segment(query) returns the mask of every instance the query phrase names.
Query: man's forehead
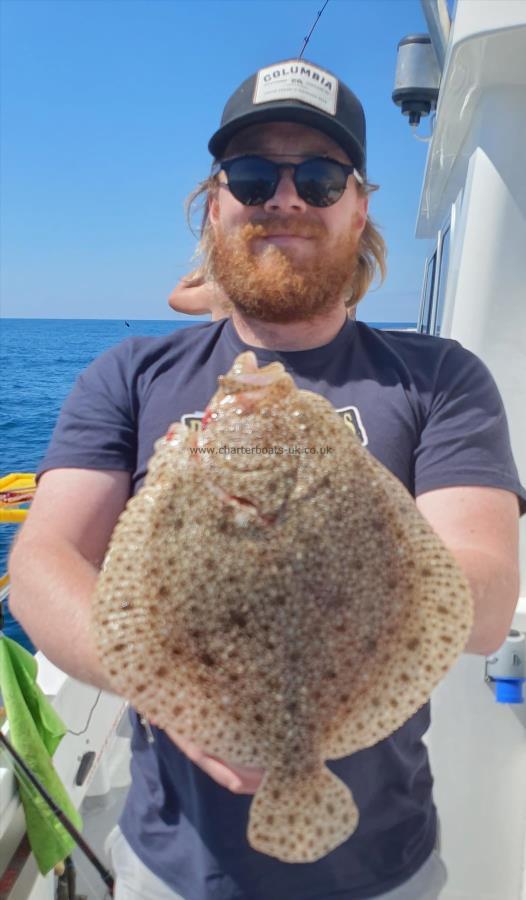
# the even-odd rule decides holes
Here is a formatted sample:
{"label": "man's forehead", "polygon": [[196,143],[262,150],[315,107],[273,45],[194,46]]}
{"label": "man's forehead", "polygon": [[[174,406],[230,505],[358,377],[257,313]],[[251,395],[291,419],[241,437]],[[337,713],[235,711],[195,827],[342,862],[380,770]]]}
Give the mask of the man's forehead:
{"label": "man's forehead", "polygon": [[234,153],[265,154],[277,154],[286,153],[290,155],[329,155],[343,162],[350,162],[349,158],[344,150],[333,140],[329,136],[318,130],[300,123],[279,122],[254,125],[241,130],[231,139],[223,156],[228,157]]}

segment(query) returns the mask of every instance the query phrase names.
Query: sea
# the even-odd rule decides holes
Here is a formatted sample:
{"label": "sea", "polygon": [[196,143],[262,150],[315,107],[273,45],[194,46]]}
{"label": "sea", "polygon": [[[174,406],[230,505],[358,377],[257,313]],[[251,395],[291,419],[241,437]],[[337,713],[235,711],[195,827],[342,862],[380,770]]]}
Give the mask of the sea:
{"label": "sea", "polygon": [[[3,318],[0,323],[0,476],[16,472],[34,472],[44,454],[61,406],[80,372],[99,354],[131,336],[162,336],[181,328],[195,327],[196,320],[158,320],[38,319]],[[0,576],[6,571],[9,548],[19,526],[0,523]],[[31,643],[9,613],[8,604],[4,604],[4,632],[33,650]],[[373,327],[384,329],[415,329],[415,322],[370,322]]]}

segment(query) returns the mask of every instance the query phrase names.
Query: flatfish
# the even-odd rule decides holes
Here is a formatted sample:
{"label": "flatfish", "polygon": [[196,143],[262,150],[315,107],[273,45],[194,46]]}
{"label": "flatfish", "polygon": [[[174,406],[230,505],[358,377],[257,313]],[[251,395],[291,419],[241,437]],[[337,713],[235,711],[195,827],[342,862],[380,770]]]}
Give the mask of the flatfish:
{"label": "flatfish", "polygon": [[278,361],[259,369],[253,352],[242,353],[220,381],[197,433],[176,422],[156,445],[143,486],[117,522],[97,585],[93,609],[93,626],[98,654],[115,690],[130,700],[139,713],[199,744],[209,753],[235,765],[262,767],[266,773],[250,805],[247,838],[253,848],[287,862],[316,861],[353,835],[360,815],[350,790],[324,763],[369,748],[392,733],[423,705],[465,646],[474,618],[469,586],[453,557],[418,510],[407,489],[366,450],[324,397],[298,388]]}

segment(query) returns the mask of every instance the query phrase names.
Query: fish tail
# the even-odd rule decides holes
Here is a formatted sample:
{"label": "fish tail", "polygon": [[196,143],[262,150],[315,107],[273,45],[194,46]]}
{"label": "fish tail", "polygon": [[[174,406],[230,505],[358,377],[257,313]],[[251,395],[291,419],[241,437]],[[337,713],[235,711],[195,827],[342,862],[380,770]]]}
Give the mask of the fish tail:
{"label": "fish tail", "polygon": [[290,863],[315,861],[336,848],[354,832],[358,824],[359,814],[350,789],[323,764],[318,769],[294,780],[284,778],[275,772],[269,771],[257,791],[250,808],[248,838],[250,845],[258,851]]}

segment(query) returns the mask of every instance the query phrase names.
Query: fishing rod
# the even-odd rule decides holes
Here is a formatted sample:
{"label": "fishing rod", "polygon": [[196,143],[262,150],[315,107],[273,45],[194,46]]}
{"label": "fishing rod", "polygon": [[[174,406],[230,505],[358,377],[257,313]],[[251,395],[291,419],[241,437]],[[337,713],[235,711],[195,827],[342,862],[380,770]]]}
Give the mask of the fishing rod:
{"label": "fishing rod", "polygon": [[24,774],[51,811],[76,843],[79,848],[97,870],[110,893],[113,897],[114,879],[110,872],[100,861],[92,849],[77,829],[53,799],[0,729],[0,744],[5,750],[9,756]]}
{"label": "fishing rod", "polygon": [[304,39],[304,43],[298,58],[301,59],[312,34],[317,24],[329,1],[330,0],[326,0],[321,10],[318,11],[317,17],[314,22],[309,33]]}

